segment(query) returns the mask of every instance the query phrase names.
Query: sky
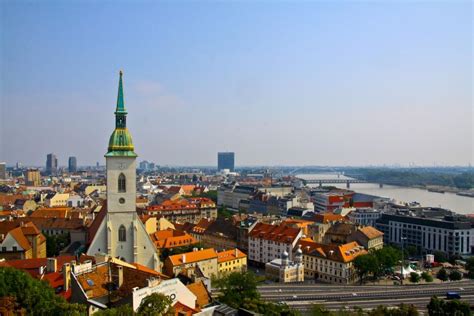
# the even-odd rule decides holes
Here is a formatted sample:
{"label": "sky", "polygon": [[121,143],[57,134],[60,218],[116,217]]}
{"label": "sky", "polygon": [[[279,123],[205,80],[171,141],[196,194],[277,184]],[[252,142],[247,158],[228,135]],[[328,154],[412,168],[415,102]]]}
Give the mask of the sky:
{"label": "sky", "polygon": [[123,69],[125,103],[129,113],[127,121],[140,160],[152,161],[160,165],[216,165],[218,151],[235,151],[237,165],[351,165],[355,166],[392,164],[439,165],[466,165],[474,162],[473,127],[473,6],[471,1],[112,1],[6,1],[0,1],[0,160],[12,165],[19,161],[24,165],[44,165],[48,152],[56,153],[60,165],[66,165],[68,156],[76,156],[80,165],[104,164],[108,140],[113,129],[119,70]]}

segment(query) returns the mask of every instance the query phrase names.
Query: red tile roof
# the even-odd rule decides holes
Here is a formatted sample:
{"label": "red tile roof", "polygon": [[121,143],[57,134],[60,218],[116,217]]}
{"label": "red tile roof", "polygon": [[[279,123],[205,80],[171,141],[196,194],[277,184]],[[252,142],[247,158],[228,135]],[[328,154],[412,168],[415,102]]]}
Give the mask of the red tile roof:
{"label": "red tile roof", "polygon": [[271,240],[275,242],[290,244],[297,238],[301,230],[298,228],[289,227],[284,224],[277,225],[273,225],[264,223],[257,223],[255,227],[249,232],[249,237],[267,240]]}
{"label": "red tile roof", "polygon": [[217,254],[213,248],[209,248],[207,249],[189,252],[188,253],[180,254],[169,256],[169,259],[173,265],[174,266],[178,266],[184,263],[182,259],[184,254],[186,263],[190,263],[217,258]]}
{"label": "red tile roof", "polygon": [[217,253],[218,257],[218,261],[219,263],[233,260],[237,259],[241,259],[246,257],[247,255],[238,249],[236,248],[230,250],[219,252]]}

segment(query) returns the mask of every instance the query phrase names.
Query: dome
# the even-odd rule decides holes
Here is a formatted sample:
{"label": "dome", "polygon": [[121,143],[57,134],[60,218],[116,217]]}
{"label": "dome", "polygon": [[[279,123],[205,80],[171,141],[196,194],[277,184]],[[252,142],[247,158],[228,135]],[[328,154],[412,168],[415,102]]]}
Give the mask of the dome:
{"label": "dome", "polygon": [[108,151],[107,156],[117,156],[121,155],[126,156],[137,156],[134,152],[134,147],[131,136],[127,128],[116,128],[111,135],[109,140]]}
{"label": "dome", "polygon": [[298,248],[296,252],[296,256],[302,256],[303,252],[301,248]]}
{"label": "dome", "polygon": [[285,250],[282,254],[282,258],[285,259],[287,259],[289,256],[288,252],[286,251]]}

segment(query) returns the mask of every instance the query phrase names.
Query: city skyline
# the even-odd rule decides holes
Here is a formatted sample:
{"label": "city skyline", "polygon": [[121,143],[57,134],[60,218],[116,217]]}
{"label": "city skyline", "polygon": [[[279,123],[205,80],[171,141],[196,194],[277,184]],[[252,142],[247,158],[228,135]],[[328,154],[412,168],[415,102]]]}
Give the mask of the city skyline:
{"label": "city skyline", "polygon": [[131,113],[128,124],[135,137],[139,160],[149,160],[161,165],[215,166],[215,153],[222,151],[236,151],[239,166],[312,165],[344,166],[414,164],[421,166],[467,165],[473,162],[472,117],[472,4],[468,2],[444,3],[396,3],[384,4],[344,3],[254,4],[190,3],[186,6],[159,2],[148,7],[88,3],[79,6],[56,3],[35,4],[19,2],[1,4],[4,35],[2,42],[2,92],[0,160],[12,165],[19,161],[26,165],[43,166],[46,153],[55,153],[62,167],[70,155],[76,156],[82,165],[104,164],[105,147],[102,141],[114,123],[109,117],[114,108],[115,79],[119,69],[124,69],[125,102]]}

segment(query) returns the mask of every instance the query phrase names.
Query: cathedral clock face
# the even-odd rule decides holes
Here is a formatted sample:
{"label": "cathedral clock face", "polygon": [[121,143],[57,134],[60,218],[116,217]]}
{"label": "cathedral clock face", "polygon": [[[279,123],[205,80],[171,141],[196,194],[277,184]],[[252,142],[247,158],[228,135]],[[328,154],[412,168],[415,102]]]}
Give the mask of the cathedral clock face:
{"label": "cathedral clock face", "polygon": [[118,166],[119,169],[121,170],[125,169],[125,164],[123,163],[119,163]]}

